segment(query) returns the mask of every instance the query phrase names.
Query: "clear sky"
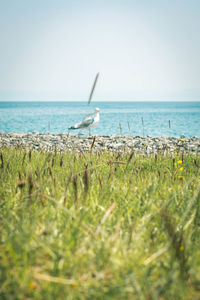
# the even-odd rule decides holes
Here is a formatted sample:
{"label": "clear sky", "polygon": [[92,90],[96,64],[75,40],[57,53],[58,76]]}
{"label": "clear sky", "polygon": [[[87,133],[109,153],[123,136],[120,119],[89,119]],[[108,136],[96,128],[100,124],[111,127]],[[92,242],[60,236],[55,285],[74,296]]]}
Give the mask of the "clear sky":
{"label": "clear sky", "polygon": [[60,100],[73,101],[80,100],[87,101],[96,73],[101,72],[94,95],[93,101],[130,100],[177,100],[200,101],[200,0],[86,0],[0,0],[0,100]]}

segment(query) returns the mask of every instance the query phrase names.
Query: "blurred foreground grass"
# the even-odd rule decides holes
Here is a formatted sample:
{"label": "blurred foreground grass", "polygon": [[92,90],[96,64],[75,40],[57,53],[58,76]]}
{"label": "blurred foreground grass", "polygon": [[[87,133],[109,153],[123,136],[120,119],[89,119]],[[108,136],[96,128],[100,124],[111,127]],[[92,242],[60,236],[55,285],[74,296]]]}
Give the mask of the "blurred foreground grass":
{"label": "blurred foreground grass", "polygon": [[0,299],[146,299],[200,299],[200,159],[192,155],[186,155],[141,157],[128,154],[94,153],[67,154],[35,152],[26,152],[22,150],[1,149],[0,162]]}

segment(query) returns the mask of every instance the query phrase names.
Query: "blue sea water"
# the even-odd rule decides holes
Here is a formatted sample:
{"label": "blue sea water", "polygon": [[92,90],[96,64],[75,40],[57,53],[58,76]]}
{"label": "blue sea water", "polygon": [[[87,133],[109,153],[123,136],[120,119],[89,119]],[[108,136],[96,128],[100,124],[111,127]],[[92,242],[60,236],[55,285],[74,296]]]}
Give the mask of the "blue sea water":
{"label": "blue sea water", "polygon": [[[167,135],[179,137],[183,134],[188,137],[196,136],[200,136],[200,102],[123,102],[92,102],[88,108],[87,102],[0,102],[0,132],[16,132],[67,133],[70,126],[82,120],[85,114],[92,112],[95,107],[99,107],[101,109],[99,125],[91,130],[93,134],[106,135],[116,134],[117,135],[142,135],[156,136]],[[72,132],[88,134],[87,130],[72,131]],[[169,128],[169,121],[170,119],[171,128]],[[142,120],[143,118],[144,130],[143,129]]]}

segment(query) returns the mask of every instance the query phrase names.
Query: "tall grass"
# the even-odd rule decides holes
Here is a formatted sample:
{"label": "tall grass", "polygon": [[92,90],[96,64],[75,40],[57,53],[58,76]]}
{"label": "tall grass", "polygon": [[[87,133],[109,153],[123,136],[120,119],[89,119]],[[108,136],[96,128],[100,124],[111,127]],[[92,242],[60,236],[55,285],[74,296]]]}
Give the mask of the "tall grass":
{"label": "tall grass", "polygon": [[0,162],[0,299],[7,299],[161,299],[200,299],[200,159],[193,155],[175,156],[153,155],[148,157],[125,153],[119,154],[92,152],[88,153],[60,154],[56,151],[52,153],[45,153],[41,151],[25,153],[24,150],[1,149]]}

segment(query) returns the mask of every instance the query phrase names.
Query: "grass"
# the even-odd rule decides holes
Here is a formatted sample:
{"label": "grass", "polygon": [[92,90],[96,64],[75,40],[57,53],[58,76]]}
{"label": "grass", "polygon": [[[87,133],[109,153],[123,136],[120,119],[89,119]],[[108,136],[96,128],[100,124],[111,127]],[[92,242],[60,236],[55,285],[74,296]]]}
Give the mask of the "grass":
{"label": "grass", "polygon": [[1,149],[0,162],[0,299],[146,299],[200,299],[200,174],[199,157],[192,155],[159,155],[147,157],[131,155],[127,153],[120,154],[104,153],[79,153],[69,154],[34,152],[28,152],[18,149]]}

